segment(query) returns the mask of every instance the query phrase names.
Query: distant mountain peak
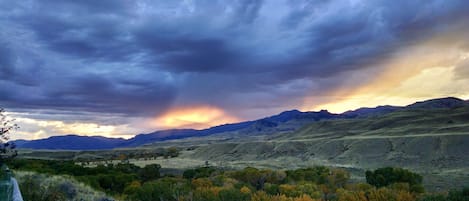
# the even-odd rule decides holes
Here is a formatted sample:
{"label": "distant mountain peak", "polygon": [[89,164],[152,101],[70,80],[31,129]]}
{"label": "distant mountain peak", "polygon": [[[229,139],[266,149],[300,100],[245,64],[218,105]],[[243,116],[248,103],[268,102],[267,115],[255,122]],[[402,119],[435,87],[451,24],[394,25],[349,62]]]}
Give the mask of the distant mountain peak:
{"label": "distant mountain peak", "polygon": [[331,114],[327,109],[323,109],[318,112],[318,113],[327,114]]}
{"label": "distant mountain peak", "polygon": [[445,98],[440,98],[432,99],[418,102],[416,103],[425,102],[463,102],[465,101],[459,98],[453,97],[443,97]]}
{"label": "distant mountain peak", "polygon": [[417,102],[406,107],[413,109],[432,109],[451,108],[460,107],[468,105],[467,102],[461,99],[453,97],[448,97],[444,98],[440,98],[423,101]]}
{"label": "distant mountain peak", "polygon": [[396,110],[401,109],[401,107],[386,105],[382,105],[384,106],[379,106],[372,108],[368,107],[364,107],[354,110],[350,110],[343,113],[341,114],[344,115],[344,116],[349,118],[362,117],[367,117],[380,115],[385,114],[396,111]]}
{"label": "distant mountain peak", "polygon": [[294,109],[295,110],[290,110],[279,113],[281,114],[275,115],[275,116],[290,115],[294,115],[302,113],[301,111]]}

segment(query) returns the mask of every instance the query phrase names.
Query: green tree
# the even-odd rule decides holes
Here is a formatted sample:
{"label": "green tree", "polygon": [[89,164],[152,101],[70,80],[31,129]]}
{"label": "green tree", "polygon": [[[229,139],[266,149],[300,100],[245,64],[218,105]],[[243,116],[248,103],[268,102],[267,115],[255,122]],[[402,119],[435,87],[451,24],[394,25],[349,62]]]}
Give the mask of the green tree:
{"label": "green tree", "polygon": [[143,186],[133,194],[129,196],[131,200],[142,201],[153,201],[157,200],[174,201],[180,200],[181,197],[184,197],[189,194],[190,190],[190,184],[186,180],[174,178],[164,178],[154,181],[148,182],[142,185]]}
{"label": "green tree", "polygon": [[295,182],[302,181],[309,181],[318,184],[322,184],[326,183],[330,174],[330,172],[329,168],[322,166],[315,166],[317,167],[313,167],[301,169],[287,171],[287,180],[292,181],[297,181]]}
{"label": "green tree", "polygon": [[0,164],[2,164],[6,161],[4,160],[15,157],[17,154],[14,144],[9,142],[9,134],[14,130],[18,129],[20,127],[15,123],[15,119],[9,118],[8,118],[4,109],[0,107]]}
{"label": "green tree", "polygon": [[469,187],[467,187],[460,190],[458,191],[454,190],[450,191],[448,195],[448,200],[451,201],[469,201]]}
{"label": "green tree", "polygon": [[167,149],[167,155],[172,158],[179,156],[179,154],[180,154],[178,149],[175,147],[171,147]]}
{"label": "green tree", "polygon": [[232,173],[233,178],[246,183],[249,183],[250,185],[258,190],[263,190],[264,188],[265,183],[279,183],[284,180],[285,176],[283,172],[277,172],[270,170],[261,170],[251,167],[246,167],[245,169]]}
{"label": "green tree", "polygon": [[245,201],[249,200],[250,197],[249,194],[241,193],[238,189],[232,188],[228,189],[223,189],[218,193],[220,201]]}
{"label": "green tree", "polygon": [[191,169],[185,170],[183,173],[183,177],[187,179],[198,178],[210,177],[213,173],[217,171],[215,168],[211,167],[199,167],[201,168]]}
{"label": "green tree", "polygon": [[152,165],[147,165],[143,168],[139,170],[138,175],[141,181],[144,182],[154,180],[160,177],[160,173],[161,165],[157,164],[150,164]]}
{"label": "green tree", "polygon": [[408,183],[410,187],[411,191],[421,193],[423,192],[423,188],[422,184],[423,178],[422,176],[418,174],[402,168],[386,167],[384,168],[380,168],[374,171],[366,171],[366,182],[376,187],[384,187],[396,183]]}

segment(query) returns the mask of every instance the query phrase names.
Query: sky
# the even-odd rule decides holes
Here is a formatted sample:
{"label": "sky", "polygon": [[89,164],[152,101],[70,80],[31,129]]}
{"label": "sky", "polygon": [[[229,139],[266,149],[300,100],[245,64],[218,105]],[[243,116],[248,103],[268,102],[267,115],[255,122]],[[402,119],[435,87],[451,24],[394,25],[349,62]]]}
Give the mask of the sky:
{"label": "sky", "polygon": [[165,0],[24,0],[0,0],[0,107],[6,108],[9,117],[14,118],[21,128],[11,135],[11,139],[36,139],[65,134],[94,135],[129,138],[137,134],[172,128],[205,128],[216,125],[260,118],[293,109],[312,111],[324,109],[338,113],[358,108],[382,105],[404,105],[427,99],[452,96],[469,100],[469,0],[377,0],[373,1],[355,0]]}

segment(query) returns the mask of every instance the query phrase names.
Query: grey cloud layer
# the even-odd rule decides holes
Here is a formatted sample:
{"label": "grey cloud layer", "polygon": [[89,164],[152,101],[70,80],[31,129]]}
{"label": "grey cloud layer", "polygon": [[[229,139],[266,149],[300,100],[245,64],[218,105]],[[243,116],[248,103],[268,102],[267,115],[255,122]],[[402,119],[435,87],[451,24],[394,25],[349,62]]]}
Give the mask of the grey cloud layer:
{"label": "grey cloud layer", "polygon": [[0,77],[0,104],[4,107],[98,112],[122,114],[134,116],[153,115],[163,112],[171,106],[181,104],[212,104],[233,111],[263,107],[257,103],[265,103],[265,109],[294,107],[305,95],[322,94],[340,87],[346,73],[374,67],[382,60],[404,47],[441,33],[466,26],[463,20],[468,19],[469,2],[461,0],[405,1],[319,1],[294,0],[290,1],[177,1],[63,1],[54,0],[50,1],[0,1]]}

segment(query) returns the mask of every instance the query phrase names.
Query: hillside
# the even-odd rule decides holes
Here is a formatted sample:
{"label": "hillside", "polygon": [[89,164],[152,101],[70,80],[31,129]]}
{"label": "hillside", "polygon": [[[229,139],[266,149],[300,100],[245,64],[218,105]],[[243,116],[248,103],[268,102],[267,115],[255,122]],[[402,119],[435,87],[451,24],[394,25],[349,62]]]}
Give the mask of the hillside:
{"label": "hillside", "polygon": [[[414,161],[417,166],[421,159],[440,157],[462,159],[465,153],[469,153],[469,146],[465,146],[469,143],[469,107],[465,107],[426,110],[414,109],[405,109],[377,117],[357,119],[343,119],[319,121],[306,126],[295,132],[274,136],[267,141],[262,141],[243,143],[228,143],[223,146],[212,145],[199,148],[194,156],[212,159],[228,155],[234,160],[252,157],[252,159],[262,159],[275,157],[292,156],[303,158],[331,160],[336,160],[344,162],[357,157],[361,158],[373,155],[379,158],[384,156],[388,159],[399,157],[412,158],[420,158]],[[371,166],[375,163],[382,166],[382,163],[377,161],[366,161],[358,160],[349,164],[364,163],[358,165],[367,165]],[[462,166],[469,165],[469,163],[462,161]]]}
{"label": "hillside", "polygon": [[[202,146],[188,154],[188,158],[223,162],[227,164],[234,164],[257,165],[274,168],[293,168],[304,167],[316,164],[344,167],[361,171],[386,166],[394,166],[410,168],[424,174],[429,178],[425,183],[435,188],[442,188],[449,184],[456,186],[461,185],[469,185],[469,161],[466,156],[469,151],[469,106],[461,100],[454,101],[465,104],[436,104],[434,100],[411,105],[387,114],[363,118],[326,120],[312,123],[294,132],[275,135],[267,140],[217,143]],[[448,102],[447,98],[439,101]]]}
{"label": "hillside", "polygon": [[[164,130],[146,134],[139,134],[134,137],[127,140],[119,138],[109,138],[97,136],[80,136],[74,135],[56,136],[45,139],[34,140],[30,141],[24,140],[19,140],[15,141],[18,148],[44,149],[61,150],[98,150],[131,147],[136,147],[153,143],[178,140],[195,141],[202,141],[209,140],[215,137],[226,140],[242,141],[247,139],[254,138],[268,139],[280,134],[285,138],[304,126],[315,122],[327,120],[333,120],[334,123],[328,127],[335,131],[343,130],[342,135],[352,132],[362,133],[370,130],[376,130],[382,125],[391,126],[402,118],[406,118],[402,111],[415,110],[419,111],[414,115],[425,115],[426,110],[455,108],[467,105],[468,103],[460,99],[454,98],[442,98],[414,103],[406,107],[386,106],[381,106],[374,108],[362,108],[352,111],[348,111],[341,114],[334,114],[330,113],[326,110],[322,110],[318,112],[303,112],[296,110],[286,111],[276,115],[256,120],[230,124],[221,125],[202,130],[188,129],[180,129]],[[372,117],[388,118],[369,123],[363,127],[357,127],[370,120],[361,120]],[[398,112],[404,117],[394,116],[386,117],[386,114]],[[347,122],[351,122],[354,126],[352,131],[346,126],[341,126]],[[346,120],[358,119],[358,123],[353,121],[343,121]],[[401,127],[401,124],[397,124],[396,127]],[[420,124],[418,121],[413,123]],[[389,129],[385,127],[382,129]],[[296,138],[302,138],[298,136]]]}
{"label": "hillside", "polygon": [[67,135],[64,136],[55,136],[44,139],[34,140],[31,141],[23,140],[14,141],[14,142],[18,148],[44,149],[52,149],[75,150],[83,150],[106,149],[112,149],[127,141],[122,138],[108,138],[100,136],[89,136]]}

